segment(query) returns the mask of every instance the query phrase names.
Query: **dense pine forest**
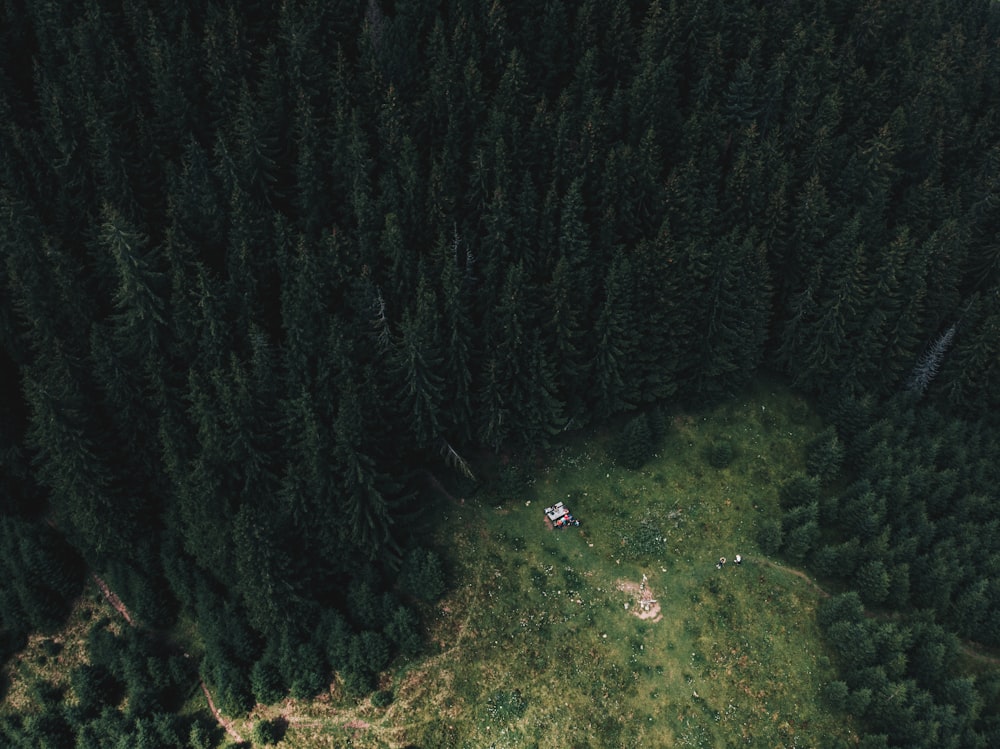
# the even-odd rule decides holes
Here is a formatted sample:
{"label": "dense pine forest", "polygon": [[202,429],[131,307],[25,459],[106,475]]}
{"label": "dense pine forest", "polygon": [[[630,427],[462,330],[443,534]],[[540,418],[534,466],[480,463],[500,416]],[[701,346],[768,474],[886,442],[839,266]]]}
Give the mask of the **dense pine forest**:
{"label": "dense pine forest", "polygon": [[[177,746],[173,691],[197,668],[225,713],[323,690],[335,672],[352,694],[368,692],[391,659],[421,651],[420,602],[436,598],[448,582],[438,554],[427,545],[425,511],[486,453],[524,461],[563,432],[625,416],[633,440],[653,439],[641,415],[650,409],[729,398],[766,367],[818,401],[833,426],[809,451],[810,471],[780,486],[786,520],[760,543],[855,591],[823,615],[846,674],[834,697],[873,722],[869,746],[996,746],[998,683],[939,679],[935,667],[960,638],[1000,647],[1000,45],[1000,6],[988,0],[770,2],[707,0],[422,0],[206,2],[6,0],[0,7],[0,472],[0,651],[8,658],[31,632],[57,628],[90,574],[100,575],[151,633],[193,620],[205,655],[192,665],[155,638],[133,633],[117,645],[94,633],[96,664],[73,676],[93,698],[75,711],[4,723],[11,745],[106,747],[104,736],[144,734],[149,746]],[[861,605],[919,614],[919,623],[888,634],[861,615]],[[99,699],[126,692],[133,712],[111,719]]]}

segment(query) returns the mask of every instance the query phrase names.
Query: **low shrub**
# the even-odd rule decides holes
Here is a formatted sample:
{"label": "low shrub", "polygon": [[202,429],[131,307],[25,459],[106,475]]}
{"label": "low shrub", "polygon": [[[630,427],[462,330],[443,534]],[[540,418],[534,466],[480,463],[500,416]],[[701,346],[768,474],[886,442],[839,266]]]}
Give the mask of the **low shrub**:
{"label": "low shrub", "polygon": [[712,443],[709,447],[707,453],[707,459],[710,465],[717,469],[722,469],[727,467],[731,464],[735,457],[735,449],[732,443],[728,440],[719,440]]}
{"label": "low shrub", "polygon": [[526,710],[527,702],[519,690],[496,690],[488,697],[486,708],[487,715],[494,721],[504,723],[511,722],[521,717]]}
{"label": "low shrub", "polygon": [[284,736],[288,724],[283,719],[276,719],[274,720],[261,720],[256,722],[252,731],[252,739],[254,744],[267,745],[273,745],[278,743]]}

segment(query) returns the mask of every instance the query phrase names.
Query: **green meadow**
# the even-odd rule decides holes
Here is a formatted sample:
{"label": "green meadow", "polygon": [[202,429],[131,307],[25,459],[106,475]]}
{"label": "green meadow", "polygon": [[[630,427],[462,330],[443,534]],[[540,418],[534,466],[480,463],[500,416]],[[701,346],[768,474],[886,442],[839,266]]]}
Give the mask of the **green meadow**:
{"label": "green meadow", "polygon": [[[431,632],[427,657],[403,665],[384,678],[382,697],[357,705],[332,697],[308,704],[283,703],[240,722],[248,734],[253,718],[283,714],[290,722],[282,746],[433,747],[816,747],[853,736],[851,721],[844,714],[830,714],[820,698],[820,687],[835,676],[813,620],[821,591],[809,581],[765,558],[756,544],[758,523],[778,517],[777,490],[784,478],[803,467],[803,447],[820,427],[804,400],[777,387],[763,386],[711,411],[670,414],[658,454],[639,470],[627,470],[614,461],[613,433],[575,435],[546,454],[531,472],[502,470],[502,478],[444,506],[436,539],[454,577],[452,590],[426,613]],[[580,527],[551,531],[544,522],[543,508],[561,499],[582,522]]]}

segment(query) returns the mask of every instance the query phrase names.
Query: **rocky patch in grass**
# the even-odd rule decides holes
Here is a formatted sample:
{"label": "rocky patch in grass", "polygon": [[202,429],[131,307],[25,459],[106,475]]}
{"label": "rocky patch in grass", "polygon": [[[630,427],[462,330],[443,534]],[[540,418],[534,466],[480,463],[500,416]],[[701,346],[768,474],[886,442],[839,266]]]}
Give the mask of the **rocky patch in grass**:
{"label": "rocky patch in grass", "polygon": [[616,588],[627,594],[628,598],[624,605],[625,610],[640,619],[658,623],[663,618],[660,605],[645,575],[641,582],[622,580],[616,581]]}

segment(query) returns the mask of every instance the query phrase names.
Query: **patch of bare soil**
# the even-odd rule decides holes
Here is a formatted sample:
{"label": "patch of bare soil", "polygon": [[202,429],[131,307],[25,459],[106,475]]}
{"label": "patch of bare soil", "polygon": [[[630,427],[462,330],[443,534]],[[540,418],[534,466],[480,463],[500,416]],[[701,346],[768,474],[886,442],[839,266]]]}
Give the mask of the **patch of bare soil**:
{"label": "patch of bare soil", "polygon": [[616,582],[616,588],[626,594],[628,598],[625,604],[625,609],[638,618],[656,623],[662,619],[661,607],[644,575],[643,582],[620,580]]}
{"label": "patch of bare soil", "polygon": [[121,615],[127,622],[130,626],[134,626],[134,621],[128,610],[120,599],[114,592],[110,590],[104,580],[95,573],[92,576],[105,598]]}

